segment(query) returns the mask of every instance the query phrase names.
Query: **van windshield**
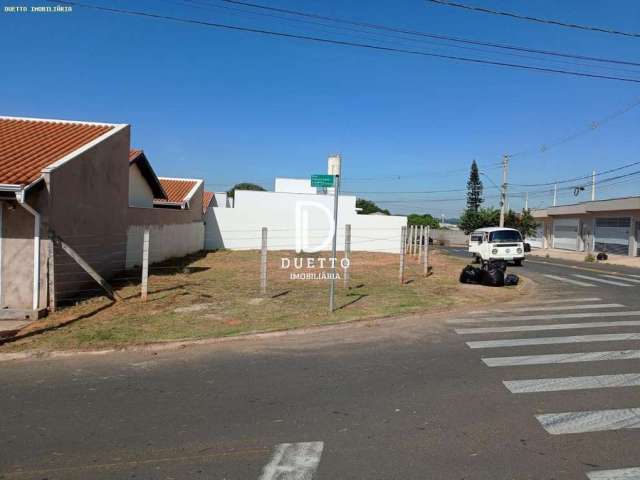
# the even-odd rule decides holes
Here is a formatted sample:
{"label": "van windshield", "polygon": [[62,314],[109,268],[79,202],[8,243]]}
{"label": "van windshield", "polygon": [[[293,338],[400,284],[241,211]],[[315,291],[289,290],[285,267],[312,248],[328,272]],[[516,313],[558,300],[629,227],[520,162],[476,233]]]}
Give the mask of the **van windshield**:
{"label": "van windshield", "polygon": [[491,232],[489,241],[495,243],[522,242],[522,237],[518,231],[510,230],[498,230],[500,231]]}

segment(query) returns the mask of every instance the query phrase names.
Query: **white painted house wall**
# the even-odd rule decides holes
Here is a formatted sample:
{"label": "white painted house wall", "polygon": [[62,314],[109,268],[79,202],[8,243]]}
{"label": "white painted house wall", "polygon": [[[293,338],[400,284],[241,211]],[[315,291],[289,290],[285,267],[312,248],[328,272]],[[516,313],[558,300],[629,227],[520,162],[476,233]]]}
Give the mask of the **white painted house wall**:
{"label": "white painted house wall", "polygon": [[[330,237],[330,226],[332,223],[333,195],[295,193],[247,191],[236,191],[234,208],[210,207],[205,217],[205,249],[258,249],[261,245],[261,227],[268,227],[268,250],[293,250],[296,246],[296,210],[308,206],[308,234],[312,243],[320,243]],[[338,233],[337,244],[340,251],[344,249],[344,226],[350,223],[352,231],[352,251],[378,251],[392,253],[399,253],[401,228],[407,224],[407,217],[400,216],[358,215],[355,206],[356,196],[340,196],[339,200]],[[330,241],[323,250],[330,250]]]}
{"label": "white painted house wall", "polygon": [[282,177],[276,177],[275,182],[275,192],[282,193],[292,193],[317,194],[317,188],[311,186],[309,179],[286,178]]}
{"label": "white painted house wall", "polygon": [[141,173],[137,165],[134,164],[129,167],[129,206],[133,207],[152,208],[153,206],[153,193],[148,183]]}
{"label": "white painted house wall", "polygon": [[[149,263],[152,264],[172,258],[178,258],[202,250],[204,234],[204,226],[202,222],[193,222],[193,223],[158,225],[151,225],[149,237]],[[144,225],[132,225],[128,227],[127,238],[126,269],[142,265],[142,249],[144,229]]]}

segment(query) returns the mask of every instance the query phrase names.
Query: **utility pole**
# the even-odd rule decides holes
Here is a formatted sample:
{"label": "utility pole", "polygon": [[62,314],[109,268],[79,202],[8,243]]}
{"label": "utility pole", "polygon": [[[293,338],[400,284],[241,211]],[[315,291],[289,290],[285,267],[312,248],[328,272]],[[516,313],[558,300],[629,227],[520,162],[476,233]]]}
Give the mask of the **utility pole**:
{"label": "utility pole", "polygon": [[558,186],[557,182],[554,186],[553,203],[554,208],[557,204],[557,196]]}
{"label": "utility pole", "polygon": [[528,197],[528,192],[525,192],[525,196],[524,209],[527,210],[528,210],[528,201],[529,195]]}
{"label": "utility pole", "polygon": [[507,183],[508,175],[509,157],[506,153],[503,157],[503,180],[501,188],[501,199],[500,204],[501,208],[500,213],[500,222],[499,227],[504,227],[505,214],[505,210],[507,202]]}
{"label": "utility pole", "polygon": [[336,259],[337,241],[338,215],[339,191],[339,186],[341,170],[341,157],[339,154],[329,158],[328,169],[328,173],[334,176],[333,189],[334,187],[334,217],[333,221],[334,225],[332,243],[332,272],[329,297],[329,312],[332,313],[335,309],[335,294],[336,280],[335,276],[337,271],[336,267],[337,257]]}
{"label": "utility pole", "polygon": [[594,169],[592,172],[592,185],[591,196],[591,200],[594,201],[596,200],[596,172]]}

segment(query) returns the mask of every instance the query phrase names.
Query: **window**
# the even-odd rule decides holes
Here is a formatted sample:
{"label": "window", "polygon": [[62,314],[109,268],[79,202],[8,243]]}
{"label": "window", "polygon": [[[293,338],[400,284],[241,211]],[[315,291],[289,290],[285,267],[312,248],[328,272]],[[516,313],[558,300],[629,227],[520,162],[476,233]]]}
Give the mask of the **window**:
{"label": "window", "polygon": [[489,241],[494,243],[517,242],[522,242],[522,238],[519,232],[514,230],[498,230],[500,231],[491,232]]}

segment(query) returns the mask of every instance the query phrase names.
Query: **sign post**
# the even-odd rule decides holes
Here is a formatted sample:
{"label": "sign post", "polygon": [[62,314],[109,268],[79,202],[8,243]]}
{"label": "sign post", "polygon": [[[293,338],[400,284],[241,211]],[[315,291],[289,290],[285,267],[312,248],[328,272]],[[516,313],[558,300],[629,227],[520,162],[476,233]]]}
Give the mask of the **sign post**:
{"label": "sign post", "polygon": [[[335,305],[336,267],[337,257],[336,259],[337,241],[338,213],[339,193],[339,185],[341,169],[341,155],[329,156],[328,167],[329,175],[320,175],[316,176],[316,182],[320,181],[327,186],[334,186],[333,236],[332,241],[332,256],[331,260],[332,270],[329,295],[329,312],[332,313],[335,309]],[[331,180],[331,185],[328,185],[329,177]],[[312,176],[312,186],[314,182],[314,176]]]}

